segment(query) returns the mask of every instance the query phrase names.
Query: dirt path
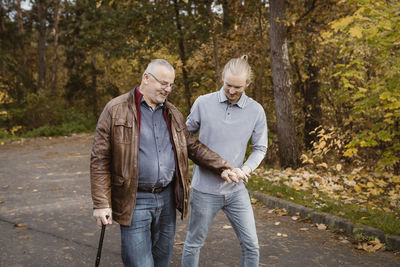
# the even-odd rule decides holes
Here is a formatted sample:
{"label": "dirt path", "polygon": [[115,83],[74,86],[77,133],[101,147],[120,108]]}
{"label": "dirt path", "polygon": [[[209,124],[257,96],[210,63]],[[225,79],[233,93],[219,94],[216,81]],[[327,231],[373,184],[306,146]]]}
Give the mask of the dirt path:
{"label": "dirt path", "polygon": [[[92,135],[82,134],[69,137],[41,138],[10,143],[0,146],[0,266],[94,266],[98,241],[100,232],[97,228],[91,215],[92,211],[89,182],[89,158],[92,142]],[[325,231],[320,231],[306,223],[293,221],[289,216],[279,216],[269,213],[267,207],[254,205],[260,244],[260,266],[400,266],[400,257],[390,252],[380,252],[371,254],[355,249],[353,245],[342,243],[335,234]],[[201,253],[200,266],[240,266],[240,246],[224,214],[219,213],[210,230],[206,244]],[[101,262],[101,266],[121,266],[119,226],[114,224],[107,229]],[[180,258],[188,220],[178,221],[174,252],[171,266],[180,266]],[[277,233],[286,234],[288,237],[278,236]],[[302,228],[309,228],[305,232]]]}

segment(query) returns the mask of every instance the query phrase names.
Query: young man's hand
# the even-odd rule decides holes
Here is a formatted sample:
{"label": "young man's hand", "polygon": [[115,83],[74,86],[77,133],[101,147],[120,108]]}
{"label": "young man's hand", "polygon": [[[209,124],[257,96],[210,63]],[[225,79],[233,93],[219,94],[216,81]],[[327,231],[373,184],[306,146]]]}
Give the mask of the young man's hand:
{"label": "young man's hand", "polygon": [[[247,183],[248,182],[248,178],[250,175],[251,169],[249,167],[245,166],[241,167],[243,168],[235,168],[234,167],[233,172],[235,172],[238,178],[238,179],[243,180]],[[243,167],[246,167],[244,170]]]}
{"label": "young man's hand", "polygon": [[248,182],[248,178],[249,178],[252,171],[251,168],[245,165],[243,165],[241,169],[245,175],[246,177],[244,179],[246,183]]}

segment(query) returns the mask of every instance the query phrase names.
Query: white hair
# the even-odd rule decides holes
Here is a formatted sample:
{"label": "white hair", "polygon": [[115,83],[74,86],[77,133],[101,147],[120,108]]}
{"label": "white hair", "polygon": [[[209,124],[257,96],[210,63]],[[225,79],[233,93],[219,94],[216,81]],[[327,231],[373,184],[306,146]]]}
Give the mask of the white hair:
{"label": "white hair", "polygon": [[148,65],[145,71],[146,72],[148,72],[153,73],[156,67],[163,66],[169,69],[170,71],[175,72],[174,68],[173,67],[167,60],[163,59],[153,59]]}

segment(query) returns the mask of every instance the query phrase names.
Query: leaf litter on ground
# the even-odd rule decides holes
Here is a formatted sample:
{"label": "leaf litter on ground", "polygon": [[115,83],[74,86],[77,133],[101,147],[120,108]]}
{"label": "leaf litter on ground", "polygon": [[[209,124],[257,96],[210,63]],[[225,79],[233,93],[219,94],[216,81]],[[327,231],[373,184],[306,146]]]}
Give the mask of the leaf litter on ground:
{"label": "leaf litter on ground", "polygon": [[[390,212],[394,212],[400,208],[400,176],[387,173],[380,174],[363,171],[359,168],[354,170],[350,173],[342,173],[334,174],[327,172],[320,174],[314,171],[302,168],[295,170],[289,168],[284,170],[272,169],[265,170],[261,168],[256,173],[256,175],[276,184],[282,183],[285,185],[298,191],[301,190],[311,192],[316,199],[324,195],[345,204],[352,204]],[[276,197],[283,197],[282,193],[278,192]],[[321,203],[321,208],[325,205]]]}

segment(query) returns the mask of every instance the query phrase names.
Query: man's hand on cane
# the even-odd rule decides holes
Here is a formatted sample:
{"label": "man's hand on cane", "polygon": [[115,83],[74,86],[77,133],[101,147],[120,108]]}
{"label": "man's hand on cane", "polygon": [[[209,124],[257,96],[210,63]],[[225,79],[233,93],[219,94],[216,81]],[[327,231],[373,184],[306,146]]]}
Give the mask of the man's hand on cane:
{"label": "man's hand on cane", "polygon": [[[94,209],[93,214],[97,222],[98,227],[101,228],[102,228],[103,223],[104,225],[108,224],[112,224],[112,212],[111,208],[105,208],[101,209]],[[108,217],[108,218],[106,217],[107,215]]]}

